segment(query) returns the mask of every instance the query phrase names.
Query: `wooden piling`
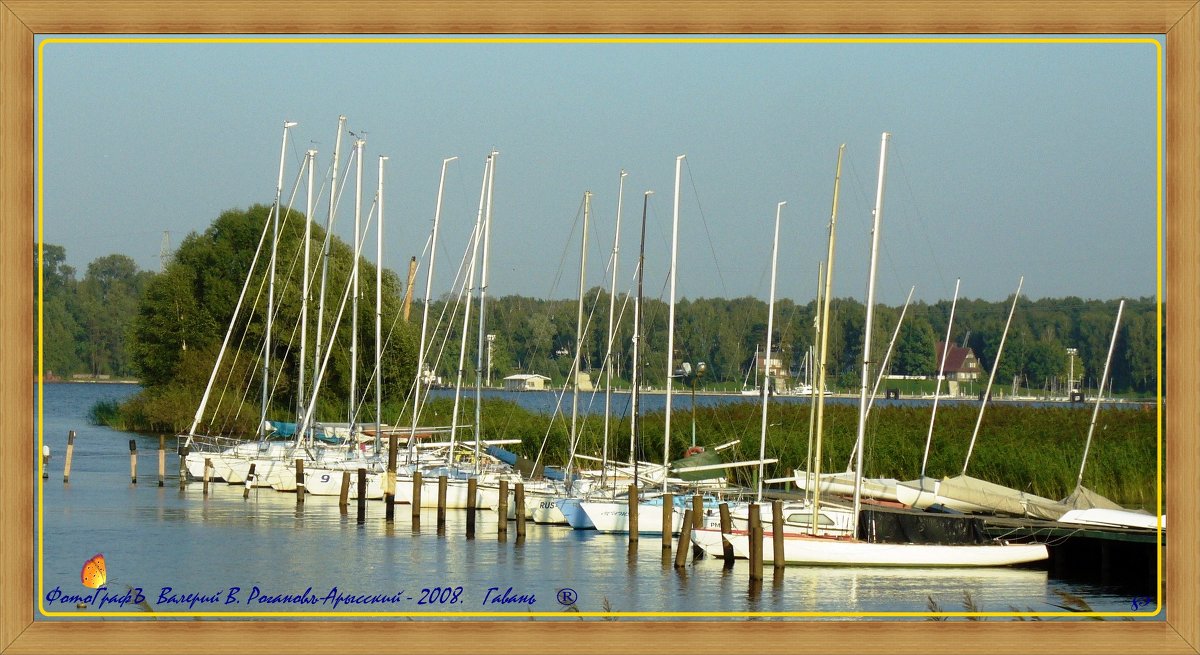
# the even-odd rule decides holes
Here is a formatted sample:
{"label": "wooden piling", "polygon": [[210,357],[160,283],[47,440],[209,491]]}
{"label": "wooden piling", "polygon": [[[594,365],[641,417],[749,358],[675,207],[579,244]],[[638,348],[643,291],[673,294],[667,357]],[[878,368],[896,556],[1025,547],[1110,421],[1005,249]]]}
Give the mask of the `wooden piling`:
{"label": "wooden piling", "polygon": [[759,581],[763,580],[762,529],[760,511],[758,504],[752,503],[748,506],[749,534],[749,575],[751,581]]}
{"label": "wooden piling", "polygon": [[467,517],[466,534],[468,538],[473,538],[475,534],[476,506],[476,497],[478,481],[476,477],[468,478],[467,489]]}
{"label": "wooden piling", "polygon": [[212,463],[210,458],[205,458],[204,462],[203,479],[203,493],[206,497],[209,492],[209,485],[211,477]]}
{"label": "wooden piling", "polygon": [[296,481],[296,501],[297,505],[303,505],[305,497],[304,460],[300,458],[295,459]]}
{"label": "wooden piling", "polygon": [[439,533],[443,532],[445,528],[448,478],[446,475],[439,475],[438,480],[437,513],[437,529]]}
{"label": "wooden piling", "polygon": [[73,430],[68,432],[68,438],[65,457],[63,477],[63,483],[68,485],[72,459],[74,443],[76,432]]}
{"label": "wooden piling", "polygon": [[414,471],[412,477],[412,506],[411,504],[412,517],[415,522],[419,523],[421,506],[422,474],[418,471]]}
{"label": "wooden piling", "polygon": [[673,511],[674,507],[673,500],[673,494],[667,493],[662,496],[662,547],[664,551],[670,551],[672,547],[671,536],[672,538]]}
{"label": "wooden piling", "polygon": [[158,486],[161,487],[165,486],[165,465],[166,461],[165,450],[165,435],[159,436],[158,463]]}
{"label": "wooden piling", "polygon": [[773,567],[778,570],[783,568],[785,564],[783,530],[783,500],[773,500],[772,505],[773,556]]}
{"label": "wooden piling", "polygon": [[137,447],[136,440],[131,439],[129,442],[131,470],[131,484],[137,485]]}
{"label": "wooden piling", "polygon": [[500,480],[499,484],[498,515],[498,540],[503,541],[507,538],[508,512],[508,480]]}
{"label": "wooden piling", "polygon": [[[732,523],[728,503],[722,503],[719,505],[720,519],[720,529],[722,534],[730,534],[732,530]],[[724,564],[724,568],[732,568],[734,563],[734,554],[732,545],[722,537],[722,552]]]}
{"label": "wooden piling", "polygon": [[365,468],[357,468],[357,520],[360,524],[365,522],[367,484],[367,472]]}
{"label": "wooden piling", "polygon": [[[180,490],[184,490],[189,474],[187,468],[187,459],[190,453],[190,447],[185,445],[178,447],[179,465],[179,484]],[[64,482],[66,482],[66,475],[64,475]],[[68,470],[64,473],[69,472],[69,463]]]}
{"label": "wooden piling", "polygon": [[44,444],[42,448],[42,478],[44,479],[48,478],[49,473],[50,451],[50,447]]}
{"label": "wooden piling", "polygon": [[521,539],[526,535],[525,499],[524,486],[522,482],[517,482],[515,488],[515,512],[517,528],[516,527],[517,538]]}
{"label": "wooden piling", "polygon": [[339,512],[344,515],[348,513],[348,497],[350,485],[350,479],[351,475],[349,470],[344,470],[342,473],[339,497]]}
{"label": "wooden piling", "polygon": [[679,541],[676,551],[674,566],[678,569],[685,567],[691,534],[693,518],[693,510],[689,507],[685,512],[680,534]]}
{"label": "wooden piling", "polygon": [[392,432],[388,434],[388,464],[385,476],[384,494],[385,508],[385,521],[390,523],[394,521],[396,484],[396,478],[398,447],[398,434]]}
{"label": "wooden piling", "polygon": [[638,511],[639,499],[639,493],[636,483],[630,483],[628,493],[628,514],[627,523],[629,531],[629,541],[633,543],[637,542],[639,538]]}
{"label": "wooden piling", "polygon": [[[703,529],[705,522],[705,513],[703,505],[703,496],[697,492],[692,498],[692,521],[691,530]],[[698,544],[692,544],[692,549],[693,559],[699,559],[703,554],[703,550]]]}
{"label": "wooden piling", "polygon": [[248,499],[251,487],[253,486],[254,477],[256,468],[256,463],[252,462],[249,467],[244,483],[243,499]]}

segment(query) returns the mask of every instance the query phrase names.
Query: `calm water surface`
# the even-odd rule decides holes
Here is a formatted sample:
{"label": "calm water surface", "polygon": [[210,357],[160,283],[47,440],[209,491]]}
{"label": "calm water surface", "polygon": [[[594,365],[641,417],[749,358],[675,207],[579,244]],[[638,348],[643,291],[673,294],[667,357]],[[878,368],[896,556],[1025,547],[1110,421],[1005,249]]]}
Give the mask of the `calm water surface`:
{"label": "calm water surface", "polygon": [[[479,512],[475,539],[465,538],[465,513],[450,511],[445,535],[436,534],[436,511],[423,512],[420,530],[414,530],[408,505],[397,506],[395,523],[386,524],[381,502],[368,502],[365,523],[357,524],[353,500],[347,517],[339,514],[336,498],[309,496],[300,510],[294,496],[262,488],[243,500],[243,488],[215,482],[206,498],[199,482],[179,490],[176,454],[168,451],[166,486],[157,487],[157,438],[118,432],[87,424],[86,413],[96,401],[126,398],[137,388],[123,385],[46,384],[43,437],[52,450],[49,478],[43,484],[40,584],[34,588],[43,609],[86,617],[99,609],[144,616],[146,608],[95,599],[79,610],[73,597],[93,593],[80,584],[80,566],[98,552],[106,558],[109,592],[115,597],[138,587],[154,612],[330,612],[343,613],[506,612],[525,621],[524,612],[549,612],[573,619],[572,609],[588,612],[926,612],[931,598],[944,612],[963,611],[965,593],[981,611],[1062,612],[1060,591],[1082,598],[1096,611],[1129,612],[1133,598],[1153,595],[1153,579],[1140,589],[1054,579],[1044,569],[896,570],[788,567],[776,575],[769,566],[759,589],[751,588],[744,560],[725,571],[720,560],[700,559],[679,570],[663,558],[660,537],[643,537],[631,552],[626,537],[530,523],[524,543],[515,543],[515,526],[510,523],[507,541],[497,541],[495,512]],[[77,431],[69,486],[61,482],[67,431]],[[140,456],[138,485],[130,485],[128,440],[136,439]],[[418,604],[434,588],[451,588],[433,604]],[[338,593],[357,597],[364,604],[333,604]],[[1149,618],[1154,606],[1140,610]]]}

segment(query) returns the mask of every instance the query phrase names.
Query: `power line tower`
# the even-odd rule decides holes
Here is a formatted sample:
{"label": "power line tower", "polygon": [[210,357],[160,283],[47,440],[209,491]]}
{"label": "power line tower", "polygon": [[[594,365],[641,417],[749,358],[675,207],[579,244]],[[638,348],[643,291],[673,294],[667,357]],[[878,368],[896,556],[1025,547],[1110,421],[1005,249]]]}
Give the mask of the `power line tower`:
{"label": "power line tower", "polygon": [[159,258],[160,262],[160,273],[164,273],[171,258],[170,235],[169,231],[164,230],[163,233],[160,248]]}

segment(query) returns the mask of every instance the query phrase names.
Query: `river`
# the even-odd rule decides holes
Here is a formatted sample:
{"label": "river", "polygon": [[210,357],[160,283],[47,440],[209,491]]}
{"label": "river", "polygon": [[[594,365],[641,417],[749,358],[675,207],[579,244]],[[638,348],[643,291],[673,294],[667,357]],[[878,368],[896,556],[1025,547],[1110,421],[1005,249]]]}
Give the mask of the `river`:
{"label": "river", "polygon": [[[963,612],[968,604],[984,612],[1034,612],[1065,620],[1083,618],[1062,609],[1077,597],[1097,612],[1137,612],[1138,618],[1164,618],[1153,610],[1154,580],[1121,586],[1086,580],[1056,579],[1043,568],[963,570],[897,570],[788,567],[777,573],[768,566],[760,587],[751,586],[745,561],[726,571],[718,559],[698,559],[678,570],[663,556],[658,537],[643,537],[632,551],[625,536],[530,524],[524,542],[516,543],[512,526],[506,541],[497,540],[495,512],[480,512],[475,539],[465,538],[465,513],[450,511],[445,535],[436,534],[434,509],[422,515],[422,530],[413,530],[408,506],[397,506],[395,523],[385,523],[381,502],[368,503],[365,522],[357,523],[353,503],[347,516],[339,513],[336,498],[309,496],[301,509],[294,495],[255,489],[243,500],[243,487],[215,483],[206,497],[199,482],[178,485],[176,455],[168,451],[165,486],[157,487],[157,437],[125,433],[87,424],[87,410],[98,401],[124,399],[138,390],[132,385],[89,384],[45,384],[42,432],[52,452],[48,478],[40,481],[35,583],[39,620],[126,616],[167,618],[269,616],[417,617],[435,619],[484,616],[493,619],[547,620],[580,618],[574,611],[629,613],[618,620],[663,616],[667,613],[710,613],[697,619],[735,620],[711,613],[811,612],[786,619],[848,619],[865,615],[923,619],[898,613],[927,613],[933,605],[945,612]],[[106,593],[95,595],[80,583],[81,566],[96,554],[103,554],[108,578]],[[77,431],[69,485],[61,481],[68,430]],[[140,456],[138,484],[130,484],[128,440],[135,439]]]}

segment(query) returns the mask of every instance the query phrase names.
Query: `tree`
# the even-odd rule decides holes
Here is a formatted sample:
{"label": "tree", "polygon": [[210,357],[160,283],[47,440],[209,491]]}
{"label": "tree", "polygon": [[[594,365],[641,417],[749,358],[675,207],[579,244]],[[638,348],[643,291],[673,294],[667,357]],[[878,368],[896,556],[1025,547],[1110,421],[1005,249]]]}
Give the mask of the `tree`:
{"label": "tree", "polygon": [[[78,343],[85,337],[77,317],[79,311],[74,267],[66,265],[65,249],[60,245],[42,244],[42,279],[43,285],[41,322],[43,369],[46,373],[65,376],[86,370],[79,353]],[[37,266],[37,258],[35,254],[33,265]],[[34,312],[36,317],[37,307],[35,298]],[[37,335],[33,347],[37,347]],[[35,267],[34,276],[39,273]]]}
{"label": "tree", "polygon": [[142,291],[152,274],[139,272],[134,261],[126,255],[114,254],[94,260],[88,267],[87,273],[78,288],[81,322],[86,334],[82,356],[93,375],[109,374],[122,376],[132,374],[133,368],[126,345],[126,336],[130,331]]}
{"label": "tree", "polygon": [[932,327],[925,318],[914,318],[906,323],[902,328],[896,344],[892,368],[898,375],[931,376],[936,375],[936,358],[940,353],[935,352],[937,340]]}

